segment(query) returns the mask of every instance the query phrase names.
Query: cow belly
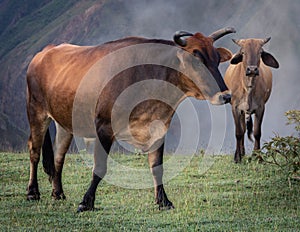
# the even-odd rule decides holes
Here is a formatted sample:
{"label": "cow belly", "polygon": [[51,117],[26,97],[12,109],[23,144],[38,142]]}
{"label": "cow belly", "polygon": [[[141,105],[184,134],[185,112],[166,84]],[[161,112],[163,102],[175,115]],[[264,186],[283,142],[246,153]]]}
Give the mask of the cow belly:
{"label": "cow belly", "polygon": [[163,141],[165,135],[167,131],[167,128],[163,122],[159,120],[155,120],[153,121],[147,125],[140,125],[137,123],[133,122],[128,126],[122,129],[115,128],[113,129],[118,131],[115,135],[116,140],[124,141],[128,143],[145,152],[153,151],[159,148],[161,145]]}
{"label": "cow belly", "polygon": [[251,114],[255,112],[256,110],[257,112],[257,109],[261,108],[259,104],[258,104],[254,101],[250,102],[252,103],[250,104],[246,101],[244,101],[240,103],[237,108],[242,112],[249,113],[247,114],[251,113]]}
{"label": "cow belly", "polygon": [[240,111],[248,112],[252,112],[256,110],[257,109],[257,105],[255,104],[250,105],[246,102],[244,102],[240,104],[238,108]]}

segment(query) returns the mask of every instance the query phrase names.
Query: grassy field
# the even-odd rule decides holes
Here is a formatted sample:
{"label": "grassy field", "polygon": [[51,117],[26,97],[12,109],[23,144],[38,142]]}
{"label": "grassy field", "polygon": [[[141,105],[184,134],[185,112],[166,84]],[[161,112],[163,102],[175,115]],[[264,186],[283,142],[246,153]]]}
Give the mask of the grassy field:
{"label": "grassy field", "polygon": [[[159,211],[155,204],[152,189],[135,190],[125,189],[103,182],[98,188],[95,205],[97,210],[93,212],[76,213],[77,205],[81,200],[89,184],[91,175],[91,168],[87,166],[80,155],[67,155],[63,177],[64,189],[68,200],[60,201],[53,201],[50,196],[51,192],[51,187],[46,176],[40,167],[38,171],[41,196],[41,200],[37,202],[30,202],[26,200],[26,188],[29,172],[29,159],[28,154],[22,154],[0,153],[1,166],[0,171],[1,184],[0,203],[0,231],[158,231],[295,231],[300,230],[300,182],[293,182],[290,189],[286,179],[277,168],[245,161],[239,165],[232,163],[232,156],[217,156],[213,166],[204,174],[200,175],[198,169],[201,157],[195,156],[190,165],[175,178],[166,184],[166,190],[176,209],[168,211]],[[146,165],[146,156],[141,155],[137,156],[113,155],[119,160],[130,165]]]}

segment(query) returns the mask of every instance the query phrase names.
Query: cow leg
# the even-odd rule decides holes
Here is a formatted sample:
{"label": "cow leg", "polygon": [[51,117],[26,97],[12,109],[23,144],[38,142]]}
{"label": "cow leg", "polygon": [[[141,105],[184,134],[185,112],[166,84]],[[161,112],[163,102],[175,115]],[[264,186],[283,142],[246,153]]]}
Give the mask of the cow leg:
{"label": "cow leg", "polygon": [[105,129],[101,127],[101,128],[97,130],[98,138],[95,142],[94,159],[94,165],[92,177],[92,180],[89,188],[85,194],[82,201],[79,205],[77,212],[81,212],[85,211],[94,210],[94,207],[95,195],[97,187],[100,182],[104,177],[107,171],[107,159],[113,140],[112,134],[112,130],[111,128],[107,129]]}
{"label": "cow leg", "polygon": [[245,155],[245,150],[244,141],[245,135],[244,137],[246,130],[245,114],[243,112],[240,117],[241,117],[240,120],[240,124],[242,129],[241,132],[242,136],[240,144],[240,147],[241,157]]}
{"label": "cow leg", "polygon": [[[243,134],[240,145],[241,157],[245,156],[245,151],[244,140],[245,136]],[[246,129],[243,130],[246,131]]]}
{"label": "cow leg", "polygon": [[148,154],[148,160],[151,172],[153,176],[155,194],[155,198],[156,202],[159,206],[159,209],[170,209],[174,208],[173,204],[168,198],[164,189],[163,182],[162,177],[163,179],[163,156],[164,144],[162,144],[160,148],[159,148],[155,151]]}
{"label": "cow leg", "polygon": [[264,108],[260,109],[262,110],[257,110],[255,114],[254,123],[254,137],[255,139],[254,150],[259,150],[260,148],[261,131],[261,127],[264,113]]}
{"label": "cow leg", "polygon": [[43,116],[35,111],[34,113],[33,110],[28,110],[28,116],[30,127],[30,135],[28,141],[28,145],[30,156],[30,176],[28,185],[27,190],[27,200],[39,200],[40,198],[40,191],[39,193],[37,174],[38,165],[40,158],[41,148],[43,143],[44,137],[51,120],[45,115]]}
{"label": "cow leg", "polygon": [[233,110],[233,114],[235,123],[235,127],[236,145],[236,149],[234,157],[234,161],[237,163],[240,163],[242,159],[242,154],[243,156],[245,152],[244,143],[244,135],[246,127],[245,122],[245,117],[238,109],[234,109],[236,110]]}
{"label": "cow leg", "polygon": [[57,131],[54,146],[54,151],[55,153],[54,158],[55,170],[54,175],[52,179],[52,198],[56,200],[65,199],[65,197],[62,186],[62,171],[66,154],[71,143],[73,136],[72,134],[68,132],[57,123],[56,124],[56,129]]}

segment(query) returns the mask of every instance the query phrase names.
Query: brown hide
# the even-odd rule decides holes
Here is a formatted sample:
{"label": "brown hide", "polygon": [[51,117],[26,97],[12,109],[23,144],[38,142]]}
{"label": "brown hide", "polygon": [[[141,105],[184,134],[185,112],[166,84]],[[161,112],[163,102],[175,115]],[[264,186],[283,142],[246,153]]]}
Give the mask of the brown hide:
{"label": "brown hide", "polygon": [[[115,138],[123,140],[149,152],[149,165],[154,178],[156,200],[159,206],[173,208],[172,203],[168,200],[162,184],[162,169],[163,139],[176,108],[183,99],[189,96],[202,100],[208,99],[214,104],[224,104],[230,101],[230,95],[218,68],[219,63],[231,59],[231,52],[224,48],[214,48],[213,42],[226,34],[234,32],[233,28],[218,31],[210,37],[206,37],[199,33],[194,35],[190,34],[185,47],[171,41],[132,37],[110,42],[97,46],[78,46],[69,44],[49,45],[36,55],[29,65],[27,73],[27,110],[30,127],[30,136],[28,141],[30,156],[30,175],[27,196],[29,200],[38,200],[40,195],[37,182],[37,167],[39,162],[41,147],[43,151],[43,161],[44,169],[52,179],[52,197],[56,199],[64,199],[61,178],[65,155],[72,139],[73,134],[81,136],[91,136],[82,129],[79,124],[85,125],[85,120],[92,123],[93,135],[97,137],[95,147],[93,177],[91,185],[78,209],[80,211],[91,210],[94,206],[95,192],[98,184],[105,174],[107,155]],[[123,65],[123,61],[138,59],[135,54],[129,53],[117,56],[101,69],[97,75],[93,75],[93,70],[98,68],[98,62],[105,63],[107,57],[129,47],[144,44],[151,44],[150,49],[154,49],[150,56],[158,52],[157,58],[171,66],[165,66],[155,62],[145,63],[122,70],[110,79],[106,79],[105,74],[110,70]],[[148,81],[156,80],[159,86],[141,86],[135,89],[134,95],[125,98],[117,102],[130,86]],[[52,119],[56,122],[57,132],[55,143],[55,157],[53,154],[50,137],[47,129]],[[128,116],[128,122],[124,116],[128,112],[129,104],[145,92],[149,92],[153,97],[137,103]],[[165,45],[163,49],[154,50],[155,44]],[[156,99],[156,94],[168,101]],[[173,87],[180,91],[170,91]],[[82,92],[83,83],[87,84]],[[141,58],[150,54],[141,54]],[[179,34],[176,38],[180,38],[184,35]],[[117,115],[112,115],[117,110]],[[155,145],[155,149],[150,149]],[[195,77],[193,80],[190,75]]]}
{"label": "brown hide", "polygon": [[36,55],[30,63],[27,73],[28,95],[31,98],[38,99],[40,103],[38,107],[42,108],[43,112],[39,112],[54,119],[69,132],[72,132],[72,107],[76,91],[82,79],[86,73],[96,61],[108,53],[109,52],[95,47],[83,47],[67,44],[63,44],[49,49],[45,49]]}
{"label": "brown hide", "polygon": [[[90,46],[82,47],[68,44],[64,44],[57,46],[48,46],[42,51],[35,56],[29,66],[27,74],[28,92],[28,105],[38,105],[33,107],[28,107],[29,120],[31,114],[38,114],[43,118],[49,117],[54,120],[68,132],[73,133],[72,122],[72,115],[74,99],[78,88],[83,78],[90,68],[99,60],[106,55],[124,47],[137,44],[148,43],[160,43],[172,46],[175,44],[170,41],[156,40],[150,40],[133,37],[94,47]],[[100,96],[101,101],[96,113],[100,119],[102,117],[110,118],[110,112],[115,100],[121,92],[129,86],[139,81],[149,79],[159,79],[167,81],[175,85],[188,96],[195,97],[201,100],[206,98],[196,85],[188,78],[176,71],[168,69],[164,67],[156,67],[152,66],[137,67],[116,76],[115,80],[106,86],[107,93]],[[215,78],[222,91],[226,91],[227,88],[217,68],[218,56],[222,57],[222,61],[228,60],[231,56],[229,52],[218,55],[213,45],[213,41],[197,32],[194,38],[190,36],[188,46],[183,49],[191,53],[196,49],[205,54],[205,60],[210,64],[209,69]],[[168,125],[171,119],[174,109],[167,115],[166,124]],[[204,81],[201,85],[203,90],[207,87]],[[46,128],[48,122],[44,119]],[[215,101],[218,105],[219,98]],[[37,103],[31,99],[37,99]],[[215,91],[212,95],[218,94]],[[102,111],[107,111],[105,115]],[[208,90],[211,87],[207,86]]]}
{"label": "brown hide", "polygon": [[[262,46],[271,38],[265,40],[257,39],[246,39],[235,41],[233,41],[241,47],[240,52],[233,56],[231,63],[225,73],[224,80],[231,92],[232,96],[231,102],[233,115],[235,123],[235,133],[237,142],[235,156],[234,158],[235,162],[240,162],[245,152],[244,143],[244,135],[247,126],[248,136],[252,141],[251,135],[252,131],[252,121],[251,114],[255,114],[254,127],[254,134],[255,140],[254,149],[260,149],[261,126],[266,103],[270,97],[272,86],[272,73],[270,67],[278,68],[279,66],[275,58],[270,54],[262,50]],[[268,60],[261,56],[266,53]]]}

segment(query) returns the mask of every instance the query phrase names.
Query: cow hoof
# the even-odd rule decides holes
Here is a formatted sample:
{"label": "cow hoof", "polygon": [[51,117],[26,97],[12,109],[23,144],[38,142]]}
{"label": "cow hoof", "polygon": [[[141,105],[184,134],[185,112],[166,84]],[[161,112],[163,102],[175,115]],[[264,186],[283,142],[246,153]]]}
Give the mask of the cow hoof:
{"label": "cow hoof", "polygon": [[172,202],[168,201],[168,202],[163,203],[165,204],[159,204],[159,210],[168,210],[175,209],[175,208]]}
{"label": "cow hoof", "polygon": [[34,186],[36,187],[28,187],[27,190],[27,200],[31,201],[36,200],[40,200],[40,193],[38,189],[38,187]]}
{"label": "cow hoof", "polygon": [[51,197],[52,195],[52,199],[55,200],[65,200],[66,198],[66,197],[63,192],[59,193],[60,192],[54,192],[53,190]]}
{"label": "cow hoof", "polygon": [[172,205],[168,206],[159,206],[159,210],[162,211],[171,210],[176,208]]}
{"label": "cow hoof", "polygon": [[94,209],[94,207],[87,206],[82,203],[80,203],[77,210],[77,213],[80,213],[86,211],[93,211]]}
{"label": "cow hoof", "polygon": [[238,153],[235,153],[234,160],[235,163],[241,163],[242,159],[242,155]]}
{"label": "cow hoof", "polygon": [[27,196],[27,200],[30,201],[40,200],[40,193],[38,192],[34,192],[36,193],[28,193]]}

